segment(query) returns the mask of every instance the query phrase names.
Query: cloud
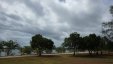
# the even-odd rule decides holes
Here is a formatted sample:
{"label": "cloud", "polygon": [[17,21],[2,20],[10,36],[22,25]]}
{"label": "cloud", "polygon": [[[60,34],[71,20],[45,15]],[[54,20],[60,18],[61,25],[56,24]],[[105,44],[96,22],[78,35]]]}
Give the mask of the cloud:
{"label": "cloud", "polygon": [[101,31],[101,24],[106,18],[108,19],[110,15],[109,14],[109,3],[113,2],[113,1],[109,2],[110,1],[92,0],[0,0],[0,35],[1,35],[0,39],[3,40],[7,40],[11,39],[16,40],[21,43],[19,44],[25,45],[29,45],[29,42],[32,36],[39,33],[46,37],[50,38],[53,40],[54,40],[56,46],[58,46],[62,43],[64,38],[68,36],[69,36],[70,33],[74,32],[78,32],[84,35],[88,34],[93,33],[99,34]]}

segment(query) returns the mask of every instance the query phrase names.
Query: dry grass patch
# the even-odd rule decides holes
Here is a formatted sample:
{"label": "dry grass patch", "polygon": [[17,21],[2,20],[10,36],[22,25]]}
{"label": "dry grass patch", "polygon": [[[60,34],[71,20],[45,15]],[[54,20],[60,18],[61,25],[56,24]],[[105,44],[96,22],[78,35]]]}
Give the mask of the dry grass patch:
{"label": "dry grass patch", "polygon": [[104,58],[98,58],[84,57],[73,57],[69,55],[61,55],[57,56],[58,55],[54,56],[49,56],[35,57],[37,56],[28,57],[14,58],[12,58],[0,59],[0,64],[113,64],[113,58],[108,58],[110,57]]}

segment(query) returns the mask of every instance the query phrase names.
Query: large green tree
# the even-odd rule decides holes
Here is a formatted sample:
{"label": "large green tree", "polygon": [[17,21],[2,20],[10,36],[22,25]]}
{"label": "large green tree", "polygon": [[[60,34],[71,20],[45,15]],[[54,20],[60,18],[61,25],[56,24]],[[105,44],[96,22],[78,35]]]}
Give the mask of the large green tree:
{"label": "large green tree", "polygon": [[52,50],[54,46],[54,42],[50,39],[48,39],[39,34],[36,34],[36,35],[32,37],[31,43],[31,47],[35,50],[37,50],[37,53],[40,57],[42,53],[42,51],[47,50]]}
{"label": "large green tree", "polygon": [[85,47],[86,50],[88,50],[90,55],[93,53],[91,52],[96,52],[94,53],[98,54],[98,50],[99,52],[100,50],[102,55],[102,51],[103,49],[105,44],[103,40],[100,36],[98,36],[95,34],[90,34],[89,36],[85,36],[84,38],[84,42],[86,46]]}
{"label": "large green tree", "polygon": [[80,34],[79,34],[76,32],[73,33],[72,32],[68,38],[65,38],[64,43],[63,45],[68,48],[73,49],[73,53],[74,51],[73,55],[75,55],[75,51],[76,53],[79,47],[80,39]]}

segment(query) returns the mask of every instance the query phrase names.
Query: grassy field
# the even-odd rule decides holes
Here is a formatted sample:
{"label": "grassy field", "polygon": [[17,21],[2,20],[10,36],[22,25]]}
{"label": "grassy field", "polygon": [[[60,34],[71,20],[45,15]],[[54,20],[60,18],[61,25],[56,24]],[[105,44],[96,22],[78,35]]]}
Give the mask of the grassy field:
{"label": "grassy field", "polygon": [[113,57],[112,56],[108,57],[100,57],[96,58],[98,57],[92,57],[94,58],[90,57],[87,56],[86,58],[85,56],[81,57],[73,57],[69,55],[61,55],[57,56],[49,56],[35,57],[37,56],[28,57],[14,58],[12,58],[0,59],[0,64],[113,64]]}

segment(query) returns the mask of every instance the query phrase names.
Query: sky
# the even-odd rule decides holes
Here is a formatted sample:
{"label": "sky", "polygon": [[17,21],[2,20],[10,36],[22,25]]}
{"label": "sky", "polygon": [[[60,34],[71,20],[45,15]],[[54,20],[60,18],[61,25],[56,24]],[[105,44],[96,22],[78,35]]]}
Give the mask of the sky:
{"label": "sky", "polygon": [[108,21],[111,19],[111,15],[109,13],[109,9],[112,4],[113,4],[113,0],[0,0],[0,40],[14,40],[18,42],[19,42],[20,45],[24,46],[28,46],[32,36],[33,36],[36,34],[41,34],[45,37],[49,38],[53,40],[56,46],[60,46],[63,42],[64,38],[69,36],[69,34],[73,32],[77,32],[84,36],[92,33],[101,34],[101,26],[102,22]]}

